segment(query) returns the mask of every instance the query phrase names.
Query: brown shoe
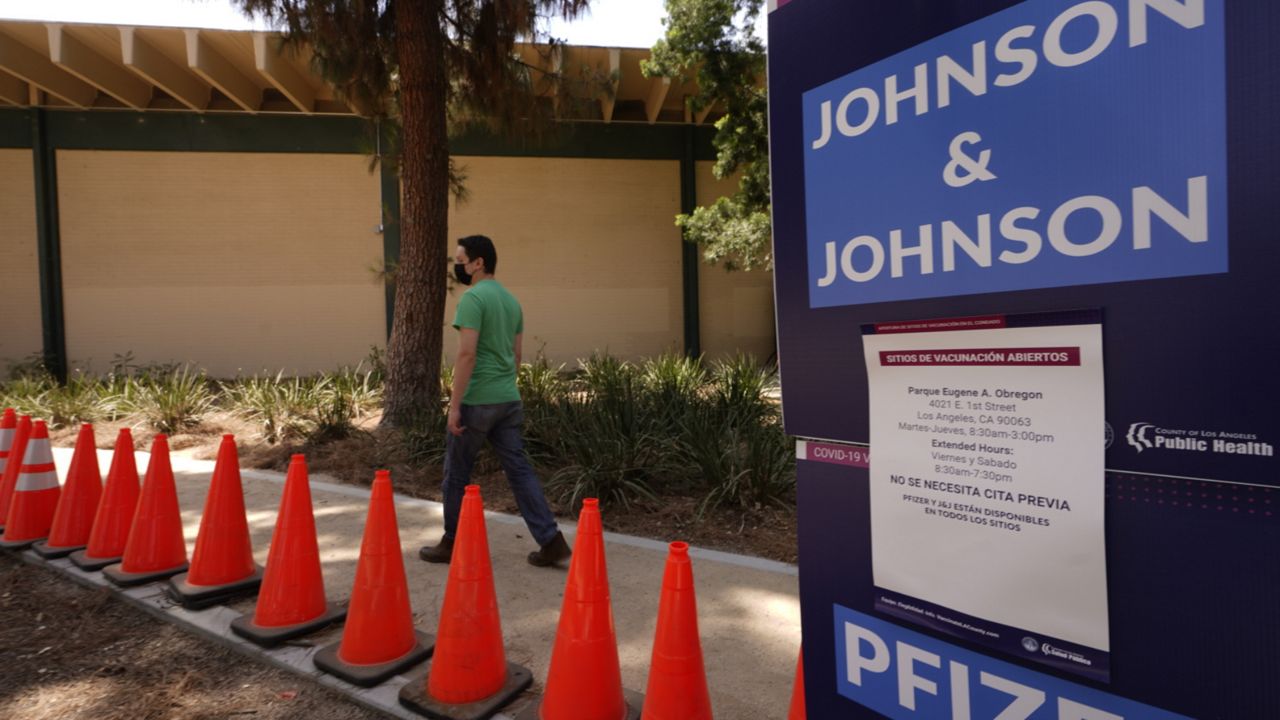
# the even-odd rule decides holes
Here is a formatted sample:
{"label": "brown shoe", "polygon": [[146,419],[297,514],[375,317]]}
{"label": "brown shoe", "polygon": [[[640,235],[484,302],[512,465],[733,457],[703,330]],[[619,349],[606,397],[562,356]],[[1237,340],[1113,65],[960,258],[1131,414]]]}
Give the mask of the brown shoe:
{"label": "brown shoe", "polygon": [[561,532],[557,532],[554,538],[538,550],[530,553],[527,560],[532,566],[545,567],[553,566],[571,556],[572,552]]}
{"label": "brown shoe", "polygon": [[453,547],[453,540],[449,538],[442,538],[439,544],[432,546],[425,546],[420,549],[419,554],[420,559],[430,563],[449,563],[451,559]]}

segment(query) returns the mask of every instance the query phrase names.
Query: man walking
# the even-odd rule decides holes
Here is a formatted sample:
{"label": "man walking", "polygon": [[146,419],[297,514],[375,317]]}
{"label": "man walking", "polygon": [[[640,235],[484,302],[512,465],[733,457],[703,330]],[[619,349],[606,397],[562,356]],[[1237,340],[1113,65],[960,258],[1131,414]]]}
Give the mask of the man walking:
{"label": "man walking", "polygon": [[453,325],[460,333],[458,354],[455,360],[449,409],[443,486],[445,531],[439,544],[421,548],[420,557],[427,562],[444,563],[450,562],[461,503],[478,453],[487,439],[501,463],[521,513],[539,549],[529,554],[528,562],[536,566],[552,566],[572,554],[553,517],[540,484],[523,450],[523,411],[516,380],[522,352],[523,315],[519,301],[494,278],[497,260],[494,244],[487,236],[475,235],[458,240],[454,270],[456,280],[470,287],[459,300]]}

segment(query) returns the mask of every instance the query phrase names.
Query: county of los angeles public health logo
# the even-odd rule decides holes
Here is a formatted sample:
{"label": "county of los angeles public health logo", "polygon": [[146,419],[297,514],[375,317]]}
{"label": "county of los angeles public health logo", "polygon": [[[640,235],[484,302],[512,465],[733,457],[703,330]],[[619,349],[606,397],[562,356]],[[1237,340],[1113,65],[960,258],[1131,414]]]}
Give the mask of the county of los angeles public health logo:
{"label": "county of los angeles public health logo", "polygon": [[1040,643],[1034,638],[1026,635],[1021,642],[1023,649],[1030,653],[1034,653],[1038,652],[1040,648]]}
{"label": "county of los angeles public health logo", "polygon": [[1155,446],[1146,434],[1155,426],[1149,423],[1140,422],[1131,424],[1126,437],[1129,444],[1137,449],[1140,453]]}
{"label": "county of los angeles public health logo", "polygon": [[1274,457],[1275,449],[1272,444],[1259,439],[1257,434],[1245,432],[1161,427],[1147,422],[1131,423],[1126,436],[1127,443],[1139,453],[1149,450],[1172,451],[1265,457]]}

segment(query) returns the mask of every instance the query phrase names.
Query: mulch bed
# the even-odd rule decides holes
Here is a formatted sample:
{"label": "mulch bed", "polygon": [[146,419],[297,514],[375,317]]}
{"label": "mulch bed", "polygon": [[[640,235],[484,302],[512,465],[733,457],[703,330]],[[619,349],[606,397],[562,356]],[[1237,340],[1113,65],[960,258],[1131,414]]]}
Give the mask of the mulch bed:
{"label": "mulch bed", "polygon": [[113,720],[225,719],[280,720],[304,717],[310,720],[368,720],[384,717],[353,704],[339,695],[299,677],[206,642],[118,600],[106,590],[85,588],[47,569],[33,566],[7,553],[0,560],[0,716],[28,720]]}

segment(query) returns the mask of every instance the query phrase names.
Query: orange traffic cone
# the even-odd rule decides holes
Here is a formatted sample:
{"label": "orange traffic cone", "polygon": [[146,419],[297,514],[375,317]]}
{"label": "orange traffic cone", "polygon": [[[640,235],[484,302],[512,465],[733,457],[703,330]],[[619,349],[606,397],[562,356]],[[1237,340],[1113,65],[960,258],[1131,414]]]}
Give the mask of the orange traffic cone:
{"label": "orange traffic cone", "polygon": [[597,498],[583,500],[557,633],[544,694],[540,701],[531,705],[519,716],[519,720],[639,720],[643,696],[622,689],[616,639],[610,598],[602,527]]}
{"label": "orange traffic cone", "polygon": [[245,614],[232,621],[231,628],[236,634],[264,647],[270,647],[287,640],[308,634],[345,618],[346,609],[327,602],[324,588],[305,455],[295,454],[291,459],[259,597],[254,615]]}
{"label": "orange traffic cone", "polygon": [[91,531],[93,521],[102,492],[102,483],[97,457],[96,444],[92,424],[82,424],[68,472],[66,483],[56,509],[48,540],[36,543],[32,548],[44,558],[59,558],[86,547]]}
{"label": "orange traffic cone", "polygon": [[12,447],[17,424],[17,417],[15,411],[11,408],[6,408],[0,418],[0,477],[5,472]]}
{"label": "orange traffic cone", "polygon": [[803,669],[803,652],[801,648],[797,661],[796,676],[788,716],[788,720],[806,720]]}
{"label": "orange traffic cone", "polygon": [[255,564],[246,516],[243,491],[234,436],[226,433],[222,438],[203,513],[189,572],[173,576],[169,582],[168,593],[172,599],[189,609],[199,609],[243,596],[256,594],[262,580],[262,569]]}
{"label": "orange traffic cone", "polygon": [[25,449],[31,432],[32,422],[30,417],[24,415],[18,420],[14,429],[13,438],[3,475],[0,479],[0,532],[4,531],[4,526],[14,490],[25,453]]}
{"label": "orange traffic cone", "polygon": [[698,630],[694,582],[687,542],[672,542],[670,546],[663,581],[648,684],[641,720],[712,720],[712,714]]}
{"label": "orange traffic cone", "polygon": [[174,478],[172,472],[166,435],[158,434],[153,441],[150,459],[121,562],[107,567],[102,571],[107,579],[119,586],[132,586],[166,578],[186,570],[188,566],[185,540]]}
{"label": "orange traffic cone", "polygon": [[434,637],[414,629],[389,472],[380,469],[375,476],[361,549],[344,632],[340,642],[322,648],[313,659],[316,667],[360,687],[371,687],[426,659],[431,655]]}
{"label": "orange traffic cone", "polygon": [[122,427],[118,435],[105,487],[95,515],[86,549],[71,553],[70,559],[77,567],[87,571],[99,570],[121,561],[136,508],[139,494],[139,481],[134,452],[134,445],[130,430]]}
{"label": "orange traffic cone", "polygon": [[36,421],[33,426],[31,436],[26,445],[18,477],[10,503],[4,534],[0,542],[0,549],[21,549],[48,537],[61,493],[61,489],[54,463],[46,425],[44,421]]}
{"label": "orange traffic cone", "polygon": [[444,720],[481,720],[490,717],[533,683],[529,669],[506,661],[484,517],[483,503],[478,485],[468,485],[465,489],[438,628],[436,647],[426,676],[412,680],[402,688],[399,696],[401,704],[429,717]]}
{"label": "orange traffic cone", "polygon": [[[9,459],[14,449],[18,424],[16,412],[11,408],[6,408],[0,420],[0,489],[7,488],[7,491],[3,493],[3,503],[7,504],[8,497],[12,491],[12,482],[7,483],[3,480],[8,476]],[[4,516],[0,514],[0,533],[3,529]],[[20,464],[22,458],[18,457],[13,460],[15,465]],[[17,469],[15,466],[13,482],[16,482],[16,473]]]}

